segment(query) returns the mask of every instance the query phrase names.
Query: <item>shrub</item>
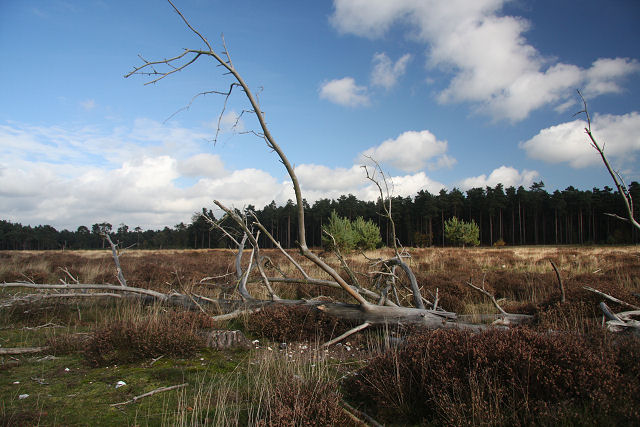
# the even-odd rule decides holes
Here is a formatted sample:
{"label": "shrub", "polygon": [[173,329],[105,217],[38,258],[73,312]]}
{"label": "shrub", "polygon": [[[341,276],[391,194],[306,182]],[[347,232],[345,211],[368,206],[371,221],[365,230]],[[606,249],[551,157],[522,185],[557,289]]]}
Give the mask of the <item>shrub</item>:
{"label": "shrub", "polygon": [[47,352],[48,353],[56,356],[70,354],[82,351],[89,340],[90,336],[86,334],[56,334],[47,339],[45,346],[48,347]]}
{"label": "shrub", "polygon": [[454,244],[461,244],[462,246],[469,245],[478,246],[480,242],[479,239],[479,228],[474,221],[468,223],[459,219],[454,216],[445,222],[445,237]]}
{"label": "shrub", "polygon": [[343,426],[347,424],[348,420],[341,407],[341,396],[338,392],[336,384],[320,378],[303,378],[295,374],[293,377],[287,376],[281,376],[275,380],[270,393],[263,418],[257,425],[262,426]]}
{"label": "shrub", "polygon": [[373,221],[365,221],[362,217],[358,217],[353,222],[346,218],[339,217],[335,211],[332,211],[328,225],[323,229],[333,237],[333,241],[329,236],[323,235],[323,245],[326,249],[333,250],[335,245],[341,251],[348,252],[357,249],[366,250],[376,248],[382,241],[379,228]]}
{"label": "shrub", "polygon": [[329,220],[329,224],[322,230],[334,237],[333,240],[323,232],[322,241],[323,247],[329,250],[333,250],[337,246],[338,249],[345,251],[352,250],[355,246],[355,238],[352,227],[351,222],[346,218],[339,217],[335,211],[332,211]]}
{"label": "shrub", "polygon": [[274,305],[267,307],[260,311],[251,315],[248,324],[249,331],[278,342],[306,341],[312,342],[317,339],[325,341],[348,330],[351,326],[345,322],[314,308],[299,306]]}
{"label": "shrub", "polygon": [[112,321],[94,333],[87,343],[84,353],[86,360],[94,366],[101,366],[120,363],[127,363],[157,357],[161,355],[180,356],[184,357],[193,355],[197,349],[204,346],[204,339],[197,333],[196,328],[202,325],[203,319],[197,316],[180,313],[171,313],[162,317],[156,317],[144,318],[136,322],[130,321]]}
{"label": "shrub", "polygon": [[355,221],[352,224],[353,231],[355,235],[355,249],[366,250],[374,249],[381,244],[382,240],[379,227],[372,221],[366,221],[361,217],[357,217]]}
{"label": "shrub", "polygon": [[[603,346],[597,346],[581,337],[567,334],[541,334],[525,328],[506,331],[492,330],[476,334],[458,330],[442,330],[419,332],[410,337],[404,347],[377,356],[355,376],[345,384],[345,391],[351,398],[361,402],[380,420],[437,423],[457,425],[474,424],[513,425],[525,424],[584,423],[592,417],[615,424],[616,419],[623,420],[635,414],[639,399],[633,391],[637,390],[638,378],[633,379],[638,361],[638,355],[615,359],[615,351]],[[623,377],[615,360],[620,360],[628,373]],[[620,347],[622,351],[638,345],[632,343]]]}
{"label": "shrub", "polygon": [[497,247],[501,247],[506,246],[506,242],[501,238],[492,244],[494,245],[492,246]]}

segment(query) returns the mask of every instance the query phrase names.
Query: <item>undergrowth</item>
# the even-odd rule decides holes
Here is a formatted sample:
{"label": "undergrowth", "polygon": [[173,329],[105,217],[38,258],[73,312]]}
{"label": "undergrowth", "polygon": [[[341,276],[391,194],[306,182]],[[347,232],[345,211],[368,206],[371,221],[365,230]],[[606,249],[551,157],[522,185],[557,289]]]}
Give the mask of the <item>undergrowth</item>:
{"label": "undergrowth", "polygon": [[257,335],[279,342],[305,341],[310,342],[315,342],[315,340],[326,341],[343,333],[353,327],[350,323],[328,315],[318,309],[302,306],[295,306],[273,305],[251,315],[247,325],[249,331]]}
{"label": "undergrowth", "polygon": [[199,313],[183,312],[170,312],[164,316],[155,316],[141,319],[136,322],[116,320],[107,324],[92,334],[84,349],[84,354],[87,361],[94,366],[135,362],[165,355],[187,357],[194,355],[197,350],[205,346],[205,340],[196,328],[211,324],[211,319]]}
{"label": "undergrowth", "polygon": [[637,365],[640,340],[633,337],[616,340],[603,333],[587,337],[559,333],[547,334],[521,328],[506,331],[492,330],[477,334],[456,330],[416,331],[408,339],[406,345],[378,355],[344,384],[345,393],[381,421],[397,424],[434,423],[440,425],[502,425],[613,424],[639,420],[640,382]]}

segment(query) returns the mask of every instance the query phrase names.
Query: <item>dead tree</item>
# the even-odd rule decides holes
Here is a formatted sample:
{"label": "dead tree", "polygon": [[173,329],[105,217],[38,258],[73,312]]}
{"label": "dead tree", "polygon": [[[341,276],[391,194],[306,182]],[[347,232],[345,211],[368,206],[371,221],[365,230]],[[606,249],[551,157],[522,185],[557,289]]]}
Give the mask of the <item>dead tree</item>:
{"label": "dead tree", "polygon": [[[294,169],[287,157],[271,133],[264,118],[264,114],[255,96],[234,65],[224,39],[221,53],[216,52],[210,43],[199,31],[195,29],[172,2],[168,0],[174,10],[193,34],[205,45],[206,49],[185,49],[179,54],[168,59],[153,61],[143,60],[143,64],[136,67],[125,76],[141,75],[151,78],[144,84],[152,84],[183,70],[202,57],[207,57],[213,60],[216,65],[222,67],[226,75],[232,76],[233,80],[227,92],[221,91],[204,92],[196,95],[197,96],[207,93],[217,93],[225,96],[225,104],[235,88],[239,88],[245,96],[250,105],[249,111],[257,118],[261,130],[251,132],[264,140],[268,148],[276,153],[291,179],[295,194],[298,222],[298,240],[296,244],[301,254],[330,276],[357,304],[359,310],[374,317],[392,318],[417,315],[423,317],[427,323],[442,322],[443,316],[431,310],[425,310],[420,292],[411,269],[404,263],[393,241],[397,256],[385,262],[389,265],[394,264],[402,268],[410,278],[416,311],[405,312],[403,308],[377,305],[368,301],[363,294],[344,280],[336,270],[307,247],[302,192]],[[252,246],[257,250],[257,239],[250,238]],[[226,213],[231,214],[222,204],[216,202]],[[246,226],[245,233],[250,231]]]}
{"label": "dead tree", "polygon": [[[406,261],[408,254],[398,246],[392,215],[391,194],[385,176],[377,162],[374,169],[365,169],[366,177],[378,186],[383,206],[383,216],[391,222],[394,256],[388,259],[372,260],[373,275],[380,284],[379,293],[358,285],[355,279],[353,285],[346,282],[337,271],[324,260],[307,247],[302,192],[293,167],[269,130],[262,110],[255,96],[234,65],[223,37],[221,53],[217,53],[206,38],[194,28],[172,2],[167,0],[188,28],[204,45],[205,49],[185,49],[179,54],[168,59],[149,61],[141,57],[143,63],[124,76],[142,75],[150,78],[145,84],[154,84],[186,68],[202,57],[209,58],[228,75],[234,78],[227,91],[212,91],[198,93],[192,100],[203,94],[221,94],[224,98],[223,114],[229,98],[236,88],[243,93],[250,106],[249,112],[257,118],[261,130],[250,132],[264,140],[266,147],[276,153],[291,179],[295,195],[298,220],[298,240],[296,244],[301,255],[326,273],[330,279],[320,279],[312,277],[279,244],[252,212],[241,212],[230,209],[218,201],[213,201],[236,225],[242,236],[239,240],[219,227],[237,246],[236,268],[237,290],[241,299],[231,300],[215,300],[195,294],[164,293],[127,286],[121,268],[117,267],[120,286],[76,283],[59,285],[18,282],[0,284],[0,287],[21,287],[47,289],[54,291],[109,290],[111,296],[121,292],[127,295],[136,294],[165,303],[201,309],[210,304],[234,315],[244,312],[258,310],[271,304],[292,305],[305,305],[334,316],[360,324],[353,332],[374,324],[395,323],[416,323],[435,328],[465,328],[478,331],[486,326],[469,324],[458,321],[457,314],[437,309],[437,296],[431,309],[426,309],[416,278]],[[277,282],[320,285],[342,289],[354,302],[350,303],[313,300],[295,300],[279,299],[270,284]],[[263,268],[269,260],[261,254],[258,242],[260,233],[273,242],[303,278],[286,277],[280,269],[282,277],[268,277]],[[394,304],[388,297],[389,292],[396,293],[398,270],[402,270],[407,277],[414,307],[402,307],[398,298]],[[258,268],[261,283],[266,287],[269,297],[268,301],[253,297],[247,288],[253,268]],[[251,246],[249,261],[243,269],[242,260],[244,249],[247,244]],[[112,243],[114,262],[118,263],[117,251]],[[212,226],[220,226],[212,218]]]}
{"label": "dead tree", "polygon": [[585,128],[585,132],[588,136],[592,147],[597,151],[600,156],[618,191],[623,199],[626,213],[626,217],[622,217],[616,214],[609,213],[605,214],[624,221],[630,222],[632,226],[639,230],[640,230],[640,223],[635,219],[634,214],[633,200],[628,188],[620,174],[612,168],[604,152],[604,144],[599,144],[593,134],[591,128],[591,120],[586,101],[580,91],[578,89],[578,93],[583,103],[584,109],[576,114],[585,114],[587,121],[587,125]]}

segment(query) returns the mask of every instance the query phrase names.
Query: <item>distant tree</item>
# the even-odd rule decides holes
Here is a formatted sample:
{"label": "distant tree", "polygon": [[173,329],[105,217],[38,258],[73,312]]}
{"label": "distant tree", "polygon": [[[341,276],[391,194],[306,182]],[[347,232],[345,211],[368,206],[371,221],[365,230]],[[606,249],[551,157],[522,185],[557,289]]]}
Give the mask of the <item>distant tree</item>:
{"label": "distant tree", "polygon": [[348,218],[340,217],[334,209],[331,214],[328,225],[324,228],[325,234],[323,237],[323,246],[328,249],[333,249],[337,246],[340,251],[348,252],[355,249],[366,250],[376,248],[382,241],[379,227],[372,221],[365,221],[362,217],[358,217],[351,222]]}
{"label": "distant tree", "polygon": [[448,240],[455,244],[460,244],[464,247],[466,245],[471,245],[475,246],[479,245],[479,228],[474,221],[468,222],[463,221],[454,216],[446,221],[445,222],[445,235]]}
{"label": "distant tree", "polygon": [[328,225],[323,228],[323,248],[330,250],[338,249],[341,251],[351,251],[355,246],[355,242],[353,230],[351,222],[348,218],[340,217],[335,210],[331,212]]}
{"label": "distant tree", "polygon": [[355,237],[355,247],[358,249],[365,250],[374,249],[381,244],[382,240],[379,227],[372,221],[367,221],[362,218],[364,217],[357,217],[352,223],[353,232]]}

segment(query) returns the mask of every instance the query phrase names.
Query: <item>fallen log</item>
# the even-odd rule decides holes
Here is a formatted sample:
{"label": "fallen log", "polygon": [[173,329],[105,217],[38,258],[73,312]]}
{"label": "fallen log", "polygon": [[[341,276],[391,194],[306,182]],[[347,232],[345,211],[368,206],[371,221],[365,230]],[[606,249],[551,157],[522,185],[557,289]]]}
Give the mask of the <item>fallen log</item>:
{"label": "fallen log", "polygon": [[[266,307],[272,305],[296,305],[313,307],[335,317],[359,324],[367,322],[373,325],[390,324],[418,324],[433,328],[459,328],[475,330],[483,330],[487,325],[475,325],[457,321],[457,314],[445,311],[393,306],[381,306],[370,304],[356,304],[308,300],[261,300],[255,299],[243,300],[214,300],[207,298],[194,297],[204,305],[214,305],[225,312],[230,312],[238,310],[249,310]],[[193,296],[174,293],[166,294],[146,289],[113,285],[83,284],[36,284],[24,282],[2,283],[0,287],[23,287],[35,289],[79,290],[86,289],[96,289],[117,291],[136,294],[153,299],[164,304],[175,305],[195,309],[200,309],[193,301]],[[74,294],[67,294],[70,298]]]}
{"label": "fallen log", "polygon": [[0,348],[0,355],[12,355],[29,354],[40,353],[46,351],[49,347],[20,347],[16,348]]}

